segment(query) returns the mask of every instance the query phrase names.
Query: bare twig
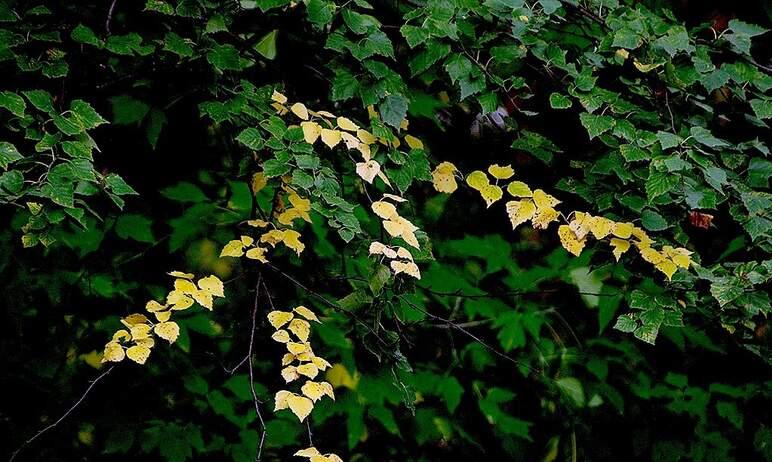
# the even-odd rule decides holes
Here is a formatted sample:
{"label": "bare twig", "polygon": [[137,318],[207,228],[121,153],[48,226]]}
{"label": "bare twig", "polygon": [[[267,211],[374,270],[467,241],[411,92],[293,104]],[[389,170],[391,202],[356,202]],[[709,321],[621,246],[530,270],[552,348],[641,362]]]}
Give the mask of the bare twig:
{"label": "bare twig", "polygon": [[100,381],[112,371],[115,366],[111,366],[92,381],[85,391],[75,403],[57,420],[51,424],[43,428],[31,437],[25,441],[14,451],[8,461],[12,462],[21,451],[28,445],[37,439],[45,433],[58,425],[70,415],[85,399],[94,387]]}
{"label": "bare twig", "polygon": [[254,384],[253,355],[253,350],[256,327],[256,320],[259,303],[260,285],[264,284],[262,278],[262,273],[260,273],[255,288],[255,292],[254,303],[251,318],[251,326],[250,339],[248,351],[248,365],[250,388],[256,413],[260,423],[261,429],[261,438],[257,449],[256,462],[261,460],[263,446],[267,432],[266,426],[260,410],[260,401],[257,396]]}
{"label": "bare twig", "polygon": [[111,22],[113,17],[114,10],[116,6],[117,2],[117,0],[113,0],[109,8],[106,19],[105,24],[105,29],[107,34],[109,35],[111,34],[110,25]]}

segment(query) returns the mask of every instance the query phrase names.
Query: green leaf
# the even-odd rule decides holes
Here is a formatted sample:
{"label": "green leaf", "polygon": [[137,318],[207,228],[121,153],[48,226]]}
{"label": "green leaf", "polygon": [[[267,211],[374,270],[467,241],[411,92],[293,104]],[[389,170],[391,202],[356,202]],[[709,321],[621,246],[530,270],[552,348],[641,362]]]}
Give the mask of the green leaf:
{"label": "green leaf", "polygon": [[667,221],[658,213],[649,209],[647,209],[642,212],[641,217],[642,223],[645,228],[650,231],[661,231],[670,227]]}
{"label": "green leaf", "polygon": [[403,95],[387,95],[378,107],[380,113],[385,123],[394,127],[398,128],[406,116],[408,107],[408,101]]}
{"label": "green leaf", "polygon": [[277,52],[276,45],[276,40],[278,32],[278,29],[274,29],[274,30],[268,33],[260,39],[260,41],[253,47],[257,52],[267,59],[272,60],[276,57]]}
{"label": "green leaf", "polygon": [[767,119],[772,118],[772,101],[768,100],[754,99],[749,102],[756,116],[760,119]]}
{"label": "green leaf", "polygon": [[121,95],[110,98],[112,104],[113,118],[113,123],[121,125],[127,125],[139,123],[143,120],[150,110],[150,106],[143,102],[128,95]]}
{"label": "green leaf", "polygon": [[188,182],[180,182],[173,186],[171,186],[161,190],[161,194],[167,198],[179,202],[204,202],[208,200],[207,196],[204,193],[198,186]]}
{"label": "green leaf", "polygon": [[177,34],[169,31],[164,38],[164,46],[162,50],[173,53],[183,58],[194,56],[194,50],[192,46],[194,44],[191,40],[183,38]]}
{"label": "green leaf", "polygon": [[216,45],[212,50],[207,53],[207,61],[220,71],[226,71],[228,70],[237,71],[242,69],[241,58],[237,49],[232,45],[226,44],[224,45]]}
{"label": "green leaf", "polygon": [[82,43],[94,46],[100,48],[105,44],[102,40],[98,38],[91,28],[82,24],[78,24],[72,31],[70,36],[75,42]]}
{"label": "green leaf", "polygon": [[582,113],[580,116],[580,120],[583,126],[586,128],[591,140],[596,137],[611,130],[615,126],[615,121],[612,117],[603,115],[596,115],[588,113]]}
{"label": "green leaf", "polygon": [[0,168],[7,170],[10,163],[17,161],[22,159],[23,157],[18,151],[16,147],[12,144],[8,142],[2,141],[0,144]]}
{"label": "green leaf", "polygon": [[264,144],[263,138],[259,130],[252,127],[250,127],[243,130],[236,138],[236,140],[253,150],[258,150],[262,148]]}
{"label": "green leaf", "polygon": [[142,215],[135,214],[120,215],[116,223],[115,230],[117,235],[123,239],[132,239],[139,242],[150,243],[155,243],[155,238],[152,229],[152,220]]}
{"label": "green leaf", "polygon": [[18,117],[22,117],[25,115],[26,103],[23,98],[16,94],[8,91],[0,92],[0,108],[5,108],[13,114]]}
{"label": "green leaf", "polygon": [[582,384],[579,380],[573,377],[564,377],[556,380],[555,382],[558,387],[570,400],[576,407],[584,407],[585,403],[585,396]]}
{"label": "green leaf", "polygon": [[554,109],[567,109],[572,106],[572,102],[570,98],[562,94],[554,92],[549,96],[550,106]]}

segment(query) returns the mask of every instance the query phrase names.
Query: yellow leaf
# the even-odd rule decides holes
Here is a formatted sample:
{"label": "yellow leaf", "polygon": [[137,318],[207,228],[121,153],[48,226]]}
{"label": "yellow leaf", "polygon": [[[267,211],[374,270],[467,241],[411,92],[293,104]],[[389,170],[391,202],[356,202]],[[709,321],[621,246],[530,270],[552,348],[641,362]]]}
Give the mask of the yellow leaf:
{"label": "yellow leaf", "polygon": [[490,183],[490,181],[484,171],[477,170],[472,172],[467,176],[466,181],[469,186],[478,191]]}
{"label": "yellow leaf", "polygon": [[629,51],[625,49],[621,48],[620,48],[616,50],[615,54],[624,60],[626,60],[629,56]]}
{"label": "yellow leaf", "polygon": [[594,237],[599,240],[604,238],[611,233],[615,223],[613,221],[603,217],[592,217],[589,222],[590,230]]}
{"label": "yellow leaf", "polygon": [[628,251],[630,247],[630,241],[616,238],[611,238],[610,244],[613,248],[613,254],[617,262],[621,257],[621,255]]}
{"label": "yellow leaf", "polygon": [[319,370],[315,364],[311,363],[308,363],[297,366],[297,374],[303,375],[312,379],[318,376]]}
{"label": "yellow leaf", "polygon": [[642,258],[646,261],[654,265],[656,265],[663,261],[666,258],[656,250],[650,247],[638,248]]}
{"label": "yellow leaf", "polygon": [[636,238],[639,241],[636,245],[640,248],[645,247],[650,247],[654,242],[648,235],[645,231],[638,227],[634,227],[632,231],[632,236]]}
{"label": "yellow leaf", "polygon": [[254,238],[250,237],[252,236],[242,235],[239,239],[244,246],[251,246],[254,242]]}
{"label": "yellow leaf", "polygon": [[251,187],[254,194],[256,194],[264,188],[267,184],[267,178],[263,172],[256,172],[252,177],[251,183]]}
{"label": "yellow leaf", "polygon": [[312,363],[317,366],[317,368],[321,371],[323,371],[332,366],[331,365],[326,359],[317,356],[313,356],[315,357],[310,358]]}
{"label": "yellow leaf", "polygon": [[171,305],[171,310],[184,310],[190,307],[194,302],[192,298],[178,290],[173,290],[167,295],[167,299],[166,301],[167,305]]}
{"label": "yellow leaf", "polygon": [[280,343],[287,343],[290,341],[290,337],[288,332],[285,330],[281,329],[272,334],[271,338],[275,341],[279,342]]}
{"label": "yellow leaf", "polygon": [[369,145],[363,143],[359,143],[356,147],[360,152],[365,160],[370,160],[371,156],[371,150]]}
{"label": "yellow leaf", "polygon": [[321,110],[323,111],[318,111],[316,114],[321,117],[330,119],[335,118],[335,115],[327,111]]}
{"label": "yellow leaf", "polygon": [[322,128],[321,131],[321,136],[322,142],[330,148],[334,148],[342,139],[341,132],[332,129]]}
{"label": "yellow leaf", "polygon": [[309,448],[297,451],[294,455],[294,456],[310,458],[310,457],[315,456],[321,455],[319,451],[314,447],[309,447]]}
{"label": "yellow leaf", "polygon": [[503,197],[503,190],[499,186],[491,184],[487,184],[482,186],[479,191],[483,198],[486,202],[488,208]]}
{"label": "yellow leaf", "polygon": [[296,356],[290,353],[285,353],[282,358],[281,364],[284,366],[288,365],[296,359]]}
{"label": "yellow leaf", "polygon": [[179,271],[172,271],[168,273],[166,273],[173,277],[178,278],[186,279],[190,280],[194,278],[194,274],[190,273],[187,273]]}
{"label": "yellow leaf", "polygon": [[121,321],[126,327],[130,327],[139,324],[148,324],[149,320],[144,314],[138,313],[133,313],[121,319]]}
{"label": "yellow leaf", "polygon": [[170,343],[174,343],[178,337],[180,332],[179,327],[175,322],[170,321],[168,322],[164,322],[154,325],[154,332],[161,338],[168,341]]}
{"label": "yellow leaf", "polygon": [[507,192],[511,195],[515,197],[532,197],[533,193],[530,188],[526,183],[519,181],[513,181],[507,185]]}
{"label": "yellow leaf", "polygon": [[590,231],[590,221],[594,218],[590,215],[576,210],[573,214],[573,218],[569,224],[571,231],[575,234],[577,239],[584,239]]}
{"label": "yellow leaf", "polygon": [[345,117],[337,117],[337,123],[338,127],[344,130],[356,132],[361,128],[359,126],[349,119]]}
{"label": "yellow leaf", "polygon": [[158,322],[164,322],[168,321],[171,317],[171,311],[164,311],[160,312],[155,312],[154,314]]}
{"label": "yellow leaf", "polygon": [[393,204],[383,201],[374,201],[371,206],[372,211],[378,216],[383,219],[388,220],[398,216],[396,208]]}
{"label": "yellow leaf", "polygon": [[271,104],[272,107],[276,109],[277,113],[282,116],[288,113],[288,110],[283,104],[275,102]]}
{"label": "yellow leaf", "polygon": [[175,279],[174,286],[175,290],[179,291],[186,294],[191,294],[198,291],[198,289],[195,284],[191,281],[186,279]]}
{"label": "yellow leaf", "polygon": [[309,114],[307,109],[304,104],[298,102],[293,104],[290,108],[291,112],[304,121],[309,119]]}
{"label": "yellow leaf", "polygon": [[614,223],[611,231],[613,235],[619,238],[624,239],[629,239],[632,234],[634,226],[632,223]]}
{"label": "yellow leaf", "polygon": [[668,256],[676,265],[676,266],[681,268],[688,269],[691,263],[691,257],[690,259],[691,252],[684,248],[674,248],[671,246],[664,246],[663,249],[664,254]]}
{"label": "yellow leaf", "polygon": [[327,454],[327,461],[318,461],[321,462],[343,462],[343,461],[340,457],[335,454],[331,453]]}
{"label": "yellow leaf", "polygon": [[224,297],[224,286],[222,281],[216,276],[212,275],[199,279],[197,284],[200,289],[208,292],[216,297]]}
{"label": "yellow leaf", "polygon": [[151,350],[147,346],[143,345],[134,345],[126,350],[126,356],[133,361],[141,365],[145,364],[150,354]]}
{"label": "yellow leaf", "polygon": [[289,383],[301,377],[296,371],[296,367],[292,366],[289,366],[282,369],[281,374],[286,383]]}
{"label": "yellow leaf", "polygon": [[368,145],[371,144],[375,143],[377,141],[375,137],[368,131],[363,129],[358,129],[357,132],[357,136],[359,140]]}
{"label": "yellow leaf", "polygon": [[367,182],[371,184],[374,179],[380,171],[380,164],[374,160],[370,160],[366,162],[360,162],[356,164],[356,173],[363,179]]}
{"label": "yellow leaf", "polygon": [[275,405],[274,412],[279,410],[288,409],[288,397],[293,394],[286,390],[279,390],[275,395],[275,400],[274,398]]}
{"label": "yellow leaf", "polygon": [[499,164],[494,164],[488,167],[488,173],[492,176],[497,179],[503,180],[508,179],[514,176],[514,171],[510,165],[502,166],[497,165]]}
{"label": "yellow leaf", "polygon": [[254,219],[256,220],[249,220],[246,222],[248,226],[259,228],[263,228],[268,226],[269,224],[267,221],[259,219]]}
{"label": "yellow leaf", "polygon": [[301,422],[310,414],[313,409],[313,402],[307,398],[293,393],[286,398],[286,402],[289,408],[298,418]]}
{"label": "yellow leaf", "polygon": [[327,371],[326,376],[327,381],[331,383],[335,387],[344,387],[353,390],[357,388],[358,382],[357,376],[352,376],[343,364],[338,363],[333,366]]}
{"label": "yellow leaf", "polygon": [[552,208],[561,203],[561,202],[554,197],[546,193],[540,189],[536,189],[533,193],[533,200],[537,208]]}
{"label": "yellow leaf", "polygon": [[668,259],[663,258],[663,260],[656,264],[655,263],[655,268],[662,272],[667,276],[668,280],[671,280],[673,275],[677,270],[676,264],[672,261]]}
{"label": "yellow leaf", "polygon": [[311,201],[298,195],[299,194],[292,192],[288,198],[293,207],[297,209],[302,211],[306,211],[306,212],[311,210]]}
{"label": "yellow leaf", "polygon": [[300,319],[296,318],[291,321],[288,327],[288,330],[295,334],[302,342],[307,342],[310,334],[310,325],[307,321]]}
{"label": "yellow leaf", "polygon": [[204,290],[198,290],[191,295],[196,302],[203,307],[212,310],[213,308],[213,296],[211,292]]}
{"label": "yellow leaf", "polygon": [[303,133],[305,142],[313,145],[320,136],[322,127],[318,123],[311,121],[305,121],[300,124]]}
{"label": "yellow leaf", "polygon": [[449,162],[441,162],[432,173],[432,179],[434,188],[439,192],[450,194],[456,190],[458,186],[454,174],[456,170],[455,166]]}
{"label": "yellow leaf", "polygon": [[220,257],[241,257],[244,253],[244,244],[239,240],[231,240],[224,246],[220,254]]}
{"label": "yellow leaf", "polygon": [[388,193],[384,193],[383,196],[384,199],[388,199],[398,203],[408,202],[406,201],[408,200],[400,196]]}
{"label": "yellow leaf", "polygon": [[661,66],[663,64],[659,63],[644,64],[635,59],[633,63],[636,68],[640,71],[644,73],[647,73]]}
{"label": "yellow leaf", "polygon": [[306,319],[310,321],[314,321],[319,323],[321,322],[315,314],[311,310],[304,306],[299,306],[295,308],[294,307],[293,311]]}
{"label": "yellow leaf", "polygon": [[546,207],[548,208],[537,208],[537,212],[532,219],[532,224],[535,229],[546,229],[550,223],[557,220],[559,216],[559,212],[552,208]]}
{"label": "yellow leaf", "polygon": [[155,341],[153,337],[147,337],[149,338],[139,339],[135,341],[135,344],[143,346],[150,348],[154,347],[155,343]]}
{"label": "yellow leaf", "polygon": [[299,232],[294,230],[288,229],[284,231],[284,237],[283,241],[284,245],[296,252],[297,255],[299,256],[306,246],[299,240],[301,236]]}
{"label": "yellow leaf", "polygon": [[287,348],[290,353],[296,356],[308,352],[310,349],[308,344],[303,343],[291,342],[287,342]]}
{"label": "yellow leaf", "polygon": [[131,334],[127,331],[124,329],[120,329],[113,334],[112,341],[114,342],[127,341],[131,339]]}
{"label": "yellow leaf", "polygon": [[[347,132],[341,132],[341,137],[348,150],[355,149],[359,149],[361,144],[359,140],[353,135]],[[369,160],[369,149],[368,147],[368,152],[366,155],[363,151],[363,156],[367,156],[365,160]],[[362,152],[361,148],[359,152]]]}
{"label": "yellow leaf", "polygon": [[294,318],[294,314],[291,312],[281,311],[275,310],[267,313],[267,318],[270,324],[276,329],[280,328],[289,322]]}
{"label": "yellow leaf", "polygon": [[569,225],[561,225],[558,230],[558,234],[562,245],[568,252],[576,256],[579,256],[585,245],[586,239],[578,239],[577,237],[571,229]]}
{"label": "yellow leaf", "polygon": [[250,259],[254,259],[259,261],[263,263],[269,262],[265,256],[266,249],[259,247],[254,248],[250,249],[246,252],[246,257]]}
{"label": "yellow leaf", "polygon": [[423,149],[424,147],[423,142],[419,139],[411,135],[408,134],[404,136],[404,139],[407,145],[412,149]]}
{"label": "yellow leaf", "polygon": [[531,219],[534,215],[536,211],[536,207],[532,200],[527,199],[516,201],[511,201],[507,202],[506,207],[507,212],[512,225],[513,229],[517,228],[521,224]]}
{"label": "yellow leaf", "polygon": [[149,337],[150,333],[152,327],[148,324],[136,324],[131,326],[130,330],[131,338],[134,340],[140,340]]}
{"label": "yellow leaf", "polygon": [[413,262],[407,261],[394,260],[389,263],[396,276],[402,272],[419,280],[421,279],[420,271],[417,265]]}
{"label": "yellow leaf", "polygon": [[334,392],[333,388],[331,384],[327,382],[315,382],[308,380],[301,388],[302,393],[309,398],[314,402],[318,401],[323,396],[327,395],[334,400]]}
{"label": "yellow leaf", "polygon": [[100,362],[119,362],[123,360],[126,355],[124,349],[118,342],[112,341],[106,344],[104,349],[102,361]]}
{"label": "yellow leaf", "polygon": [[274,90],[271,99],[276,102],[282,104],[286,104],[288,100],[286,96]]}
{"label": "yellow leaf", "polygon": [[152,300],[147,302],[146,307],[145,307],[148,312],[156,312],[164,310],[166,306],[154,300]]}

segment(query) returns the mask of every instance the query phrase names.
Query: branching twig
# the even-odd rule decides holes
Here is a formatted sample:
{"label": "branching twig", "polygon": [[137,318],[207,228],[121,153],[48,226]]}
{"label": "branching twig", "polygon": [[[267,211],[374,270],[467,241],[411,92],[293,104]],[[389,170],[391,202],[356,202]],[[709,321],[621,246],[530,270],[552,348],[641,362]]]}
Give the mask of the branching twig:
{"label": "branching twig", "polygon": [[256,327],[256,321],[261,282],[264,286],[262,279],[262,275],[260,272],[255,289],[254,303],[251,318],[251,328],[248,352],[248,369],[249,373],[250,389],[253,399],[255,410],[261,426],[261,438],[257,450],[256,461],[261,461],[262,450],[267,432],[266,426],[260,410],[260,401],[257,396],[254,385],[253,356],[253,350]]}
{"label": "branching twig", "polygon": [[75,403],[56,421],[42,429],[25,441],[14,451],[8,461],[12,462],[21,451],[27,446],[45,433],[58,425],[82,403],[95,385],[111,372],[115,366],[111,366],[92,381],[85,391]]}

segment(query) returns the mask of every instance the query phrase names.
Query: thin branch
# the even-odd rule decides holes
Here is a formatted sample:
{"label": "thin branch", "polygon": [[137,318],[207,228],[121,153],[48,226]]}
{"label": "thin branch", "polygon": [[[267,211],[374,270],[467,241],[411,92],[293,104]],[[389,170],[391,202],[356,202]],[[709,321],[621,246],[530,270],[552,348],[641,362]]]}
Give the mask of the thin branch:
{"label": "thin branch", "polygon": [[260,273],[255,288],[255,292],[254,303],[251,318],[251,326],[250,339],[248,353],[248,367],[250,383],[250,388],[256,413],[260,423],[261,429],[261,438],[257,449],[256,462],[261,460],[263,446],[267,432],[266,426],[260,410],[260,400],[258,399],[254,384],[253,355],[253,349],[255,338],[256,324],[256,320],[259,303],[260,286],[263,282],[262,277],[262,273]]}
{"label": "thin branch", "polygon": [[90,384],[85,391],[75,403],[56,421],[40,430],[34,435],[28,439],[13,452],[8,462],[12,462],[21,451],[28,445],[37,439],[45,433],[58,425],[70,415],[85,399],[94,387],[94,386],[111,372],[115,366],[111,366],[90,383]]}
{"label": "thin branch", "polygon": [[113,16],[114,10],[116,6],[117,2],[117,0],[113,0],[110,6],[108,11],[107,16],[105,23],[105,28],[107,35],[111,35],[110,24],[111,23]]}

